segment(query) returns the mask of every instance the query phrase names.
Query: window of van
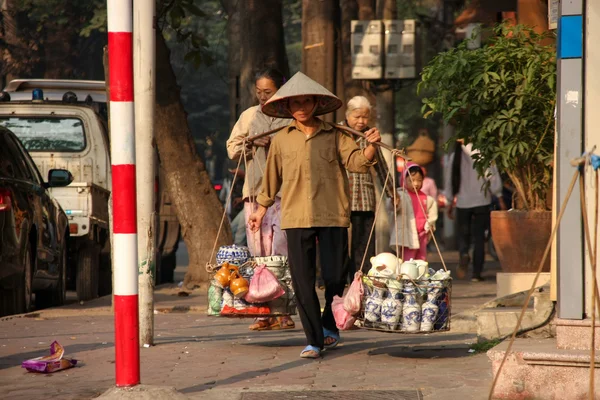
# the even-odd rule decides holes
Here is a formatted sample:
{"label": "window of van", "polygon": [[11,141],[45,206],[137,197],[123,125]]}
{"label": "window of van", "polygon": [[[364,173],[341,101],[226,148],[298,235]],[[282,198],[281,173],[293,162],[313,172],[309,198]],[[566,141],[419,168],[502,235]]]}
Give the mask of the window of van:
{"label": "window of van", "polygon": [[3,126],[12,131],[20,140],[28,151],[33,152],[74,152],[84,150],[86,144],[83,123],[79,118],[45,117],[14,117],[4,118],[0,118],[0,126]]}

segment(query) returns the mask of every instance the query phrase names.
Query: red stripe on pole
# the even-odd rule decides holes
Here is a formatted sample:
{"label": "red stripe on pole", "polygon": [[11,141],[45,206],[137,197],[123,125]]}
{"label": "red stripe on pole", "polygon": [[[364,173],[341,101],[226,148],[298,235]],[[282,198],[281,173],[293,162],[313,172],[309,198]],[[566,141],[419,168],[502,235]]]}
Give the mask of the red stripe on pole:
{"label": "red stripe on pole", "polygon": [[135,165],[127,164],[122,165],[112,165],[113,209],[113,232],[122,234],[131,233],[137,233],[136,195],[136,173]]}
{"label": "red stripe on pole", "polygon": [[138,318],[138,295],[124,296],[114,295],[115,333],[115,344],[116,386],[132,386],[140,383],[139,339]]}
{"label": "red stripe on pole", "polygon": [[133,101],[134,97],[133,82],[133,59],[132,36],[132,32],[108,32],[109,61],[110,93],[110,101]]}

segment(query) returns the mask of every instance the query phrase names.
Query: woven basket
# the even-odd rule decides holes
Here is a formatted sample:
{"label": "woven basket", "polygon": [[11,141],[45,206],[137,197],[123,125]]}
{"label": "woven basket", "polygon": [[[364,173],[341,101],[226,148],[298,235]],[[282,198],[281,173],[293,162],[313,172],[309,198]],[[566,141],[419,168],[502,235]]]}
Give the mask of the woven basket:
{"label": "woven basket", "polygon": [[409,279],[395,279],[363,276],[364,295],[361,310],[354,325],[360,328],[402,334],[425,334],[449,331],[450,327],[452,279],[441,280],[413,281]]}

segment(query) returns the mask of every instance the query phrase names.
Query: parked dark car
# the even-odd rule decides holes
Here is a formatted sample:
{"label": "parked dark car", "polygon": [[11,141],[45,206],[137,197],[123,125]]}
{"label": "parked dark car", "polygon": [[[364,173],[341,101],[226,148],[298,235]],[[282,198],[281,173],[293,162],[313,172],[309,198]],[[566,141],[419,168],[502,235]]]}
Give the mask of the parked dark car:
{"label": "parked dark car", "polygon": [[66,186],[72,182],[73,178],[69,171],[61,169],[51,169],[48,174],[48,182],[44,182],[35,164],[16,136],[8,129],[0,127],[0,316],[26,312],[32,310],[35,293],[35,305],[39,308],[64,304],[66,285],[67,242],[69,235],[69,226],[67,216],[60,206],[48,192],[47,188]]}

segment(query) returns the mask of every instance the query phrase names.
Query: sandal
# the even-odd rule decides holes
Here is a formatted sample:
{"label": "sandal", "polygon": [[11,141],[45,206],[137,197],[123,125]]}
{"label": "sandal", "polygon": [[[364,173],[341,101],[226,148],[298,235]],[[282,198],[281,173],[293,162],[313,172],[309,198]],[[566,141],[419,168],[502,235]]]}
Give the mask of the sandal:
{"label": "sandal", "polygon": [[284,316],[278,318],[278,323],[281,329],[294,329],[295,327],[295,323],[291,318],[290,316]]}
{"label": "sandal", "polygon": [[327,349],[332,349],[336,347],[339,343],[340,341],[340,337],[339,333],[334,332],[325,328],[323,328],[324,338],[327,339],[327,338],[334,339],[334,341],[328,344],[324,344],[324,348]]}
{"label": "sandal", "polygon": [[321,355],[321,351],[318,347],[310,345],[309,345],[304,348],[304,350],[300,353],[300,357],[303,358],[316,359],[320,357]]}
{"label": "sandal", "polygon": [[258,321],[251,325],[249,327],[250,330],[255,331],[271,330],[272,328],[271,324],[270,324],[269,320],[258,320]]}

